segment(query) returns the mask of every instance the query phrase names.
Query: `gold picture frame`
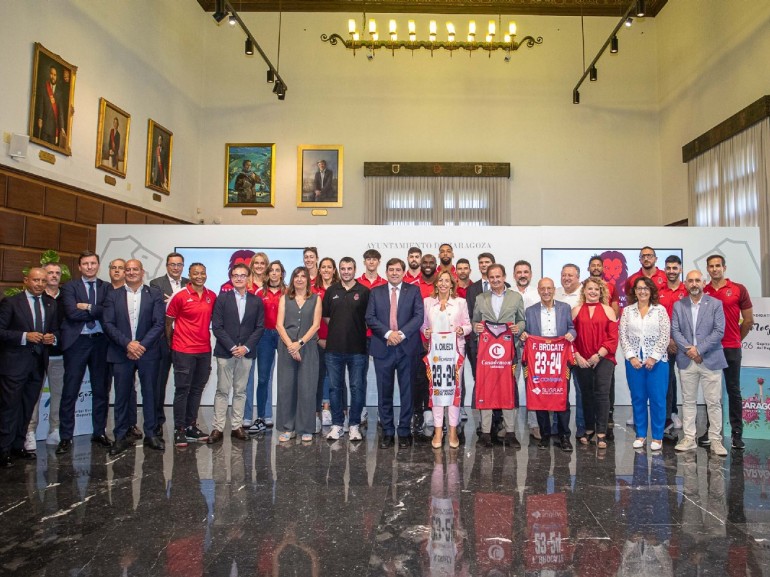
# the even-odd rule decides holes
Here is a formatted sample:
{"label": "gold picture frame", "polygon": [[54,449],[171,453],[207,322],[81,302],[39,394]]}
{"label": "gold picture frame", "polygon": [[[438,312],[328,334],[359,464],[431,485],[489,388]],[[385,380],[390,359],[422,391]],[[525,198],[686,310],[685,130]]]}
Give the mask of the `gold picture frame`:
{"label": "gold picture frame", "polygon": [[95,167],[123,178],[126,178],[127,168],[127,158],[130,130],[131,115],[102,97],[99,104]]}
{"label": "gold picture frame", "polygon": [[226,143],[225,148],[225,166],[224,207],[275,207],[275,143]]}
{"label": "gold picture frame", "polygon": [[[297,207],[320,208],[343,206],[343,145],[299,145],[298,152]],[[322,175],[321,164],[325,162],[325,169]]]}
{"label": "gold picture frame", "polygon": [[72,123],[74,112],[74,95],[77,67],[67,62],[58,55],[48,50],[39,43],[34,43],[33,68],[29,120],[29,134],[31,142],[71,157],[71,147]]}
{"label": "gold picture frame", "polygon": [[173,133],[150,118],[148,124],[148,133],[145,187],[169,195],[170,189],[173,148]]}

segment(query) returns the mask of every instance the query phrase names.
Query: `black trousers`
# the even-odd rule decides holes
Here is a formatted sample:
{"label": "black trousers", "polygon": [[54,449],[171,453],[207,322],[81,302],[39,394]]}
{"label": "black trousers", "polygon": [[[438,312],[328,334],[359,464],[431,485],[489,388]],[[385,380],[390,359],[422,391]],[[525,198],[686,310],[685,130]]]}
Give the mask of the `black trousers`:
{"label": "black trousers", "polygon": [[12,356],[8,355],[4,360],[11,366],[6,366],[0,378],[0,454],[7,454],[12,449],[23,449],[26,432],[43,385],[46,368],[41,354],[32,351],[32,346],[28,346],[26,350]]}
{"label": "black trousers", "polygon": [[175,382],[174,407],[174,425],[177,429],[189,427],[196,423],[202,395],[209,378],[211,369],[211,353],[190,354],[173,351],[174,378]]}
{"label": "black trousers", "polygon": [[574,372],[581,390],[585,425],[586,431],[594,431],[599,434],[606,434],[610,405],[609,396],[612,377],[615,367],[614,363],[603,357],[595,367],[589,368],[574,367]]}
{"label": "black trousers", "polygon": [[669,377],[666,404],[666,418],[667,420],[671,418],[671,414],[678,413],[677,402],[676,404],[677,396],[677,391],[676,368],[675,358],[673,355],[669,357],[668,365],[669,363]]}
{"label": "black trousers", "polygon": [[742,348],[724,348],[724,353],[728,366],[723,371],[728,399],[730,425],[734,436],[742,436],[743,423],[742,416],[742,398],[740,384],[740,376],[742,357]]}

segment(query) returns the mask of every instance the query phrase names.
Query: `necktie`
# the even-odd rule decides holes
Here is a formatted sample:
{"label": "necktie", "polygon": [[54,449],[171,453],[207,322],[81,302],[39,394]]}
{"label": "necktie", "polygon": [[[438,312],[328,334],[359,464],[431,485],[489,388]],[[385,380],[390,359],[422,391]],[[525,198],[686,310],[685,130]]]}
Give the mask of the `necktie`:
{"label": "necktie", "polygon": [[483,281],[483,292],[488,292],[489,288],[489,286],[488,281]]}
{"label": "necktie", "polygon": [[40,300],[40,296],[34,296],[34,310],[35,314],[34,325],[34,331],[36,332],[43,333],[43,318]]}
{"label": "necktie", "polygon": [[[87,281],[88,287],[88,301],[92,306],[96,304],[95,285],[95,281]],[[87,329],[93,329],[96,323],[92,319],[86,323]]]}
{"label": "necktie", "polygon": [[392,287],[391,291],[390,300],[390,319],[389,317],[390,329],[392,331],[398,331],[397,314],[397,291],[396,287]]}

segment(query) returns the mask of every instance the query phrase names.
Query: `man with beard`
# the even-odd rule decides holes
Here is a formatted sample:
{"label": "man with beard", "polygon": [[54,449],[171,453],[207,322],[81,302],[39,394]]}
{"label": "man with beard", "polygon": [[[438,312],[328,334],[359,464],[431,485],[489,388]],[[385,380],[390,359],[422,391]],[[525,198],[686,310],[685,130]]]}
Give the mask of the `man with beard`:
{"label": "man with beard", "polygon": [[[681,280],[682,267],[680,258],[675,255],[671,255],[666,258],[665,265],[665,272],[668,283],[659,289],[659,303],[664,306],[671,320],[673,313],[673,307],[676,302],[687,296],[688,292],[684,284]],[[677,398],[676,364],[675,359],[677,348],[676,342],[671,337],[668,348],[669,362],[669,380],[667,396],[666,426],[663,439],[670,442],[678,442],[678,436],[672,432],[671,428],[682,428],[682,423],[678,415]]]}
{"label": "man with beard", "polygon": [[609,295],[609,304],[619,319],[619,305],[617,291],[615,284],[608,281],[604,275],[604,262],[600,255],[593,255],[590,259],[588,265],[589,278],[590,277],[603,280],[607,286]]}
{"label": "man with beard", "polygon": [[630,292],[630,287],[633,287],[637,278],[644,276],[651,279],[655,284],[659,291],[667,282],[667,278],[664,272],[656,266],[657,260],[657,256],[655,250],[649,246],[645,246],[640,250],[639,259],[641,268],[629,278],[624,288],[626,293]]}
{"label": "man with beard", "polygon": [[[515,282],[513,290],[520,294],[523,300],[525,310],[531,306],[540,302],[540,298],[536,288],[531,285],[532,275],[531,264],[525,260],[519,260],[514,265],[513,271]],[[527,410],[528,425],[530,430],[530,436],[537,440],[541,439],[540,430],[535,412]],[[517,387],[522,373],[522,363],[518,363],[516,367],[516,377]],[[522,348],[522,342],[517,339],[517,352],[518,358],[521,358]]]}
{"label": "man with beard", "polygon": [[446,271],[456,278],[456,273],[455,268],[452,263],[454,255],[452,245],[445,243],[439,246],[439,258],[440,264],[438,272]]}
{"label": "man with beard", "polygon": [[[414,434],[421,432],[424,426],[433,426],[433,415],[429,405],[429,385],[423,359],[427,353],[424,337],[421,333],[420,337],[423,341],[423,346],[419,347],[418,353],[412,364],[412,395],[414,412],[413,419],[413,430]],[[434,283],[437,277],[437,266],[436,257],[431,254],[424,254],[421,260],[420,268],[421,274],[416,285],[420,290],[422,300],[433,295]]]}
{"label": "man with beard", "polygon": [[466,296],[468,288],[472,283],[470,279],[471,267],[467,258],[460,258],[456,264],[456,271],[458,284],[457,289],[457,296],[464,299]]}
{"label": "man with beard", "polygon": [[[723,371],[728,399],[729,420],[732,432],[732,448],[742,450],[745,446],[742,437],[743,422],[742,415],[742,399],[740,385],[740,375],[742,355],[742,341],[749,333],[753,325],[753,306],[747,290],[744,286],[725,277],[726,265],[723,255],[713,254],[707,258],[707,271],[712,281],[704,287],[704,293],[722,302],[725,318],[725,330],[722,345],[727,364]],[[708,446],[708,431],[699,440],[700,446]]]}
{"label": "man with beard", "polygon": [[407,270],[403,278],[403,282],[410,284],[416,284],[419,282],[420,272],[420,267],[422,255],[422,250],[418,247],[414,246],[409,248],[407,259]]}
{"label": "man with beard", "polygon": [[[578,305],[580,297],[580,290],[581,284],[579,280],[580,273],[580,269],[576,264],[568,263],[562,266],[561,275],[561,287],[556,290],[555,300],[567,303],[572,308]],[[573,376],[572,383],[575,393],[575,402],[576,406],[575,415],[576,437],[582,437],[585,433],[585,425],[583,413],[582,396],[578,381]]]}

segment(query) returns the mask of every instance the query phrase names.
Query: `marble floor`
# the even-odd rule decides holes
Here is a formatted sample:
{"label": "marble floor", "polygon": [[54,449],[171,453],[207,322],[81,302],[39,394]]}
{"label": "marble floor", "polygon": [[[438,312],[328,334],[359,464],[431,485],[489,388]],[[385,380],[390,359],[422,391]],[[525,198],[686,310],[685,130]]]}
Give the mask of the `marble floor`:
{"label": "marble floor", "polygon": [[[404,450],[379,450],[375,425],[370,427],[363,443],[312,441],[277,445],[276,434],[261,435],[243,443],[226,436],[223,444],[192,446],[180,451],[170,447],[162,454],[138,447],[111,459],[103,449],[92,447],[88,436],[76,438],[72,453],[56,457],[53,447],[38,443],[37,459],[0,472],[0,575],[47,576],[325,576],[568,576],[770,575],[770,441],[747,440],[746,450],[719,459],[702,450],[679,456],[669,445],[659,454],[631,449],[633,434],[623,425],[630,409],[621,406],[616,413],[616,440],[605,453],[582,446],[569,455],[556,448],[544,451],[528,438],[523,415],[519,415],[520,451],[501,446],[488,449],[477,446],[473,419],[466,424],[466,444],[458,450],[435,451],[425,442]],[[211,409],[202,409],[203,422],[210,422]]]}

